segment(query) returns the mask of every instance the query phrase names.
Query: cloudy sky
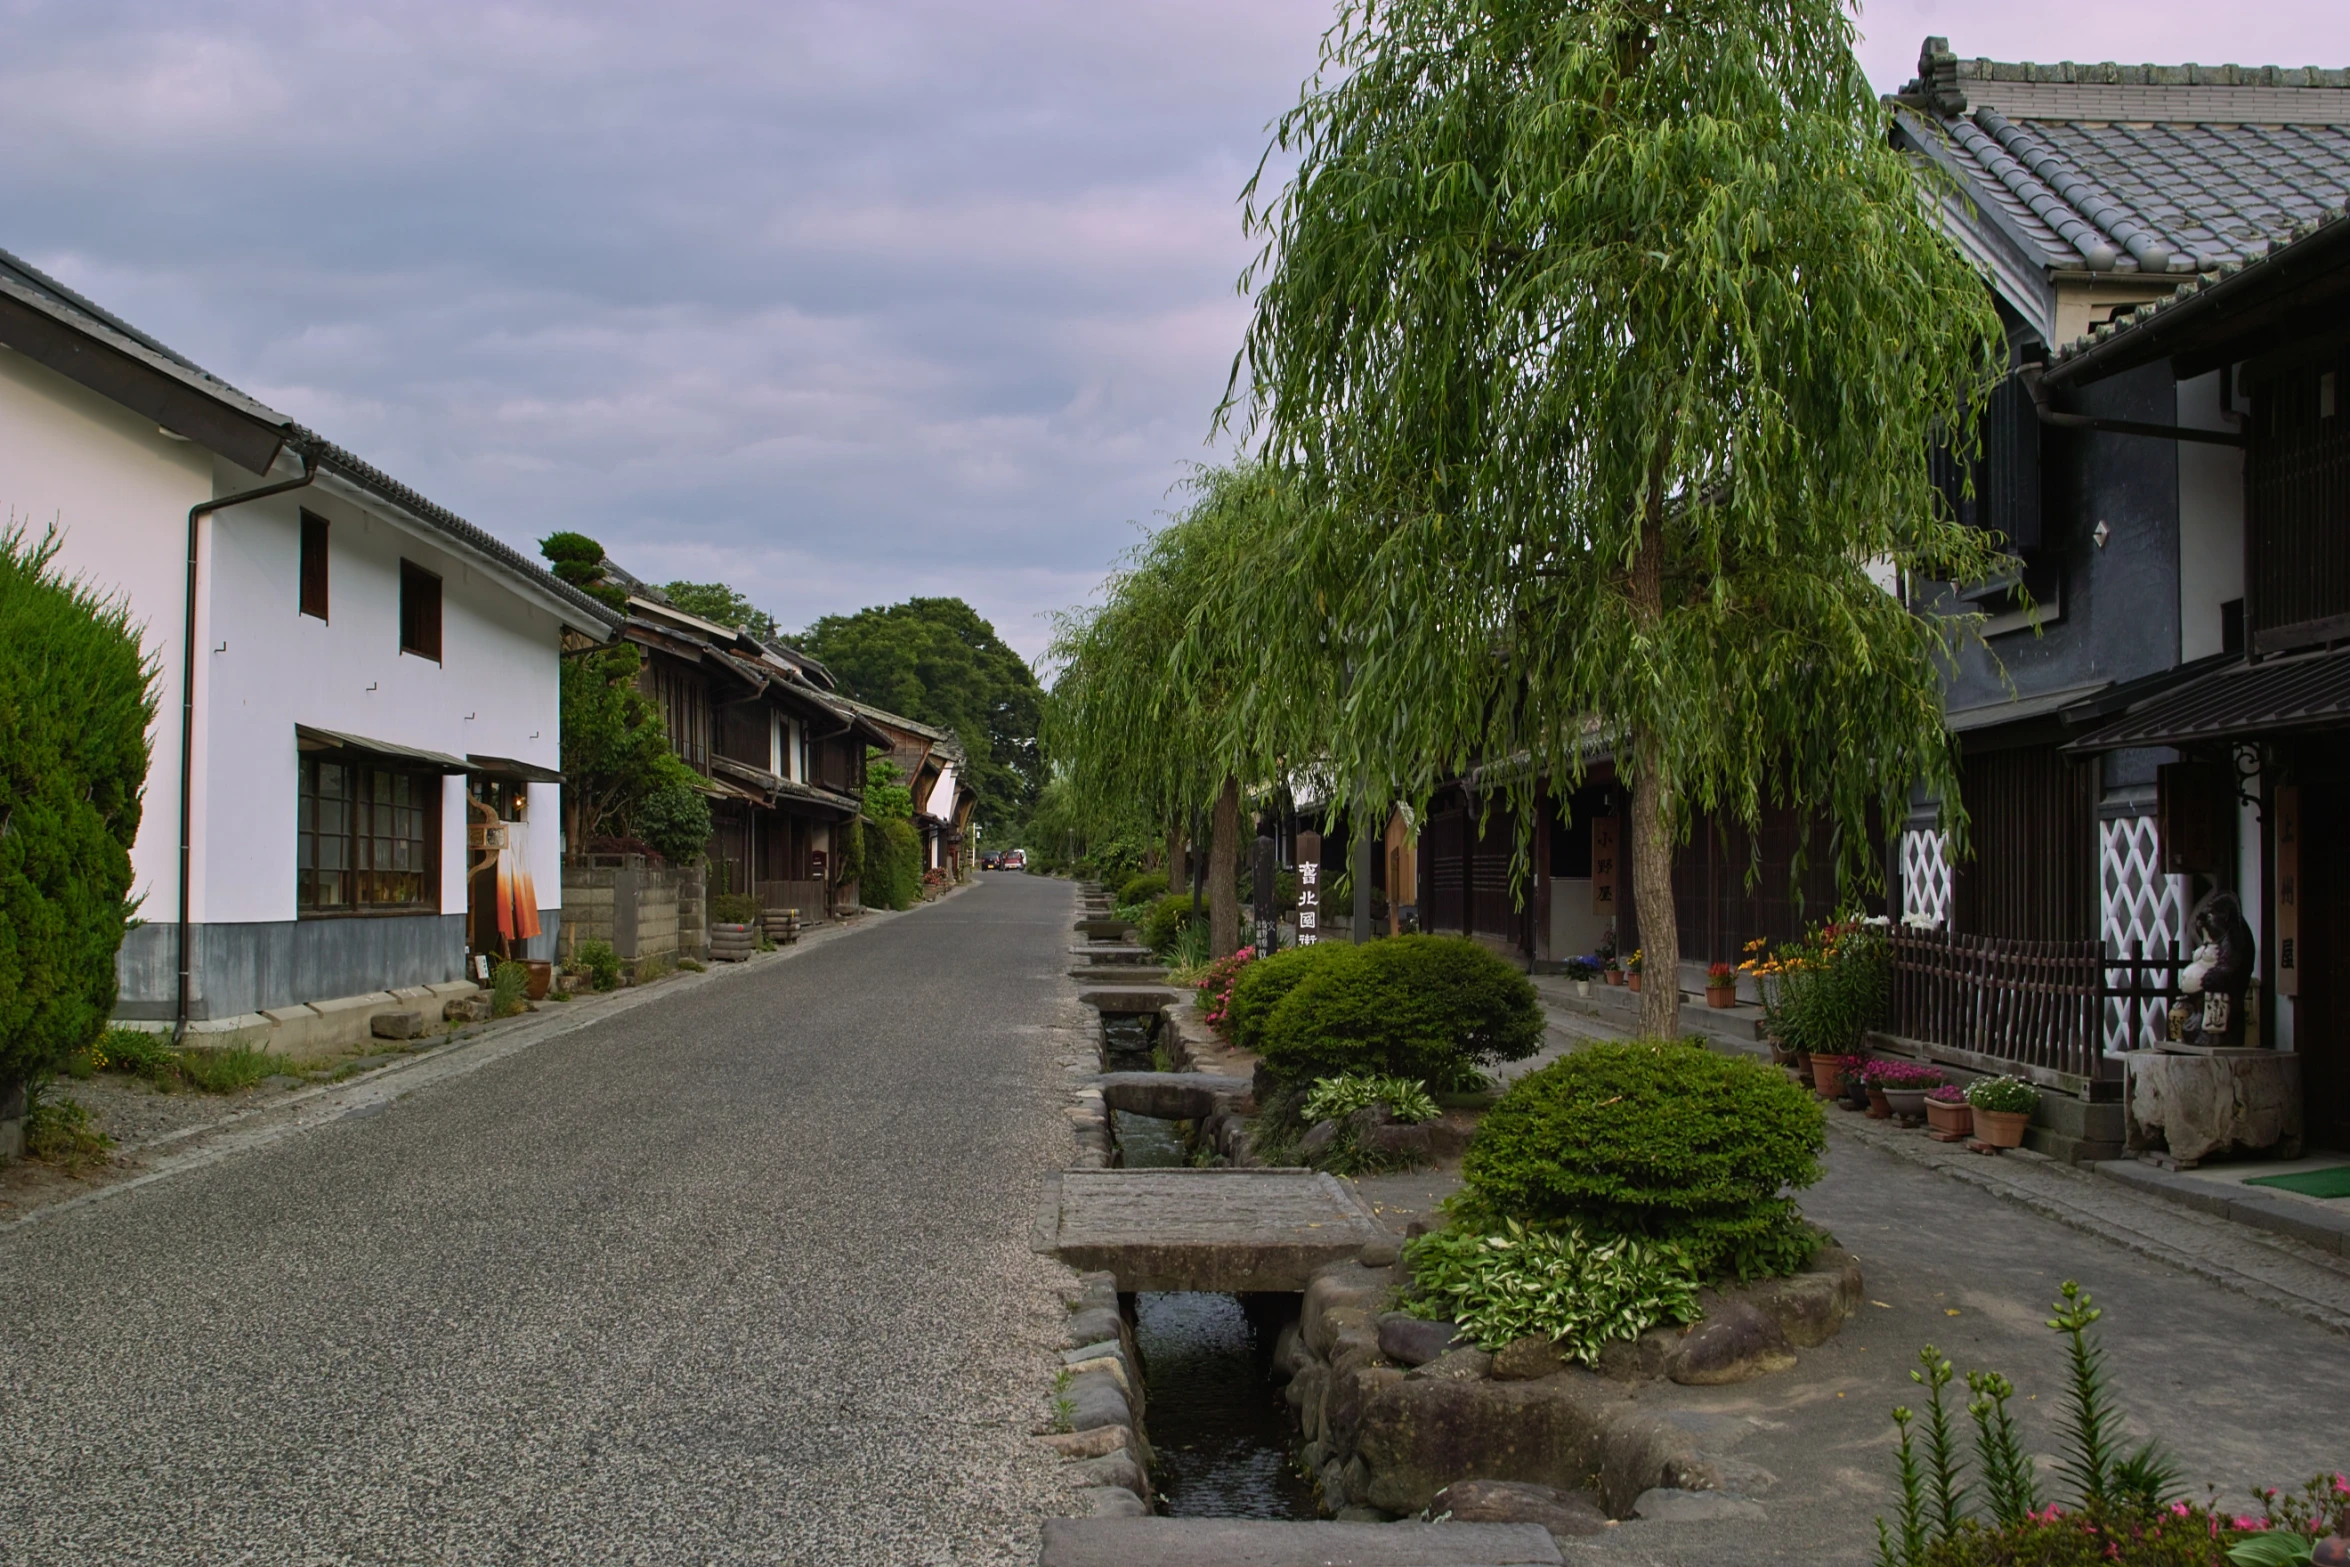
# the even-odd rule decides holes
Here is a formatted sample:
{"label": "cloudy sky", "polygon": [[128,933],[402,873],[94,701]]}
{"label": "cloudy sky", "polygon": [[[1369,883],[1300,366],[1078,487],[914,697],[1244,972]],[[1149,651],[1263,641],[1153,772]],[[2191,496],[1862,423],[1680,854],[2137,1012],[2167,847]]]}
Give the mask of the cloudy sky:
{"label": "cloudy sky", "polygon": [[[1082,600],[1194,463],[1215,458],[1209,425],[1242,325],[1239,191],[1313,60],[1334,0],[666,0],[662,3],[296,3],[290,0],[0,0],[0,240],[177,348],[520,546],[558,526],[591,532],[640,576],[728,579],[789,625],[918,593],[962,594],[1025,653],[1041,650],[1051,610]],[[1880,88],[1900,85],[1926,32],[1994,57],[2350,64],[2350,9],[2332,1],[1881,0],[1864,14],[1864,60]]]}

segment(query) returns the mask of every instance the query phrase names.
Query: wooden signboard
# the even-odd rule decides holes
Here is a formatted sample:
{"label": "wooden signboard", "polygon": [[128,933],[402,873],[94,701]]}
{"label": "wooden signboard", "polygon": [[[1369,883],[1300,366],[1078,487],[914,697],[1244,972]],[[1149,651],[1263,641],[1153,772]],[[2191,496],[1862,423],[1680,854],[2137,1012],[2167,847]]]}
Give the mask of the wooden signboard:
{"label": "wooden signboard", "polygon": [[2273,792],[2272,813],[2275,835],[2274,858],[2275,893],[2272,938],[2275,944],[2275,988],[2278,995],[2297,998],[2299,970],[2298,914],[2299,908],[2299,789],[2294,786],[2279,786]]}
{"label": "wooden signboard", "polygon": [[1319,942],[1319,904],[1321,861],[1321,834],[1301,831],[1295,841],[1296,869],[1298,879],[1297,944],[1304,947]]}
{"label": "wooden signboard", "polygon": [[1617,913],[1618,819],[1612,815],[1601,815],[1591,819],[1591,862],[1592,912],[1595,916],[1613,919]]}

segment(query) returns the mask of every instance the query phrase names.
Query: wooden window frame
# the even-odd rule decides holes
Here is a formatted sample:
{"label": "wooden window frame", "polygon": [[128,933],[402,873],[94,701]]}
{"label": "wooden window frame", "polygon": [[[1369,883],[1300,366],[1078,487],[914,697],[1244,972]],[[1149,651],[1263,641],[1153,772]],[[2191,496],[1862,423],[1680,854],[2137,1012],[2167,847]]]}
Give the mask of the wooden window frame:
{"label": "wooden window frame", "polygon": [[401,653],[421,657],[436,663],[442,662],[443,652],[442,623],[442,577],[404,558],[400,564],[399,634]]}
{"label": "wooden window frame", "polygon": [[[377,757],[347,752],[305,751],[299,756],[297,791],[297,918],[399,917],[440,914],[442,775],[387,766]],[[341,882],[331,890],[316,879],[323,875],[340,876]],[[333,768],[337,791],[327,790],[328,770]],[[403,846],[411,864],[399,865]],[[376,863],[388,854],[391,864]]]}
{"label": "wooden window frame", "polygon": [[324,517],[305,509],[299,512],[298,613],[326,622],[330,620],[331,580],[331,523]]}

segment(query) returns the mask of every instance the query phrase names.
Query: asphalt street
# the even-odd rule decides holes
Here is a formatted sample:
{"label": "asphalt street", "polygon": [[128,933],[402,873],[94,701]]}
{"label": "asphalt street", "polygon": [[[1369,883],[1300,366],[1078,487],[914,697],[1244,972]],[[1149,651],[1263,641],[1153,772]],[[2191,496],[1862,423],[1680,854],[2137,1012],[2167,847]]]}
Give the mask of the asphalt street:
{"label": "asphalt street", "polygon": [[552,1039],[384,1106],[0,1235],[0,1563],[982,1563],[1027,1561],[1059,1485],[1029,1435],[1048,1391],[1036,1382],[1060,1324],[1053,1270],[1026,1243],[1041,1179],[1067,1152],[1058,1094],[1073,890],[1066,882],[996,875],[945,902]]}

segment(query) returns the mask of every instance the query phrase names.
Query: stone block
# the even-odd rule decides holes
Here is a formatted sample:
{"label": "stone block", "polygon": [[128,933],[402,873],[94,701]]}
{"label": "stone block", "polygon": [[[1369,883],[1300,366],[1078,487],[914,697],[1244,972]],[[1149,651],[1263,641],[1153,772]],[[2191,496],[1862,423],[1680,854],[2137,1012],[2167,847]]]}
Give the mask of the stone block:
{"label": "stone block", "polygon": [[1596,1535],[1606,1532],[1611,1524],[1596,1493],[1521,1482],[1474,1479],[1455,1483],[1437,1494],[1430,1505],[1437,1516],[1448,1514],[1454,1522],[1532,1523],[1547,1529],[1555,1539]]}
{"label": "stone block", "polygon": [[1379,1349],[1388,1359],[1401,1366],[1416,1367],[1437,1359],[1452,1347],[1457,1333],[1456,1325],[1448,1321],[1426,1321],[1398,1313],[1384,1313],[1377,1320]]}
{"label": "stone block", "polygon": [[491,1016],[491,1003],[486,997],[468,996],[448,999],[442,1003],[442,1016],[445,1022],[477,1022],[489,1020]]}
{"label": "stone block", "polygon": [[1642,1493],[1634,1503],[1633,1516],[1650,1521],[1669,1522],[1729,1521],[1750,1523],[1760,1521],[1767,1516],[1763,1507],[1754,1501],[1721,1491],[1653,1488]]}
{"label": "stone block", "polygon": [[1123,1426],[1131,1429],[1135,1424],[1130,1404],[1125,1392],[1112,1378],[1098,1374],[1091,1374],[1073,1378],[1062,1395],[1070,1405],[1069,1423],[1072,1431],[1083,1431],[1105,1426]]}
{"label": "stone block", "polygon": [[1138,1445],[1132,1428],[1124,1426],[1102,1426],[1079,1432],[1049,1434],[1039,1438],[1040,1442],[1064,1458],[1075,1459],[1090,1459],[1121,1451],[1137,1450]]}
{"label": "stone block", "polygon": [[2187,1054],[2140,1050],[2125,1057],[2127,1081],[2127,1138],[2132,1149],[2165,1149],[2179,1165],[2191,1166],[2217,1154],[2258,1151],[2288,1158],[2299,1156],[2303,1137],[2300,1061],[2298,1054],[2264,1049],[2214,1050]]}
{"label": "stone block", "polygon": [[1046,1521],[1039,1567],[1364,1567],[1556,1567],[1563,1561],[1549,1532],[1533,1524],[1309,1521],[1152,1517],[1051,1519]]}
{"label": "stone block", "polygon": [[1413,1369],[1406,1376],[1413,1378],[1465,1381],[1485,1379],[1491,1375],[1495,1362],[1494,1356],[1472,1346],[1465,1346],[1450,1351]]}
{"label": "stone block", "polygon": [[412,1040],[423,1036],[427,1031],[426,1015],[421,1011],[412,1009],[375,1012],[370,1018],[370,1032],[374,1037],[391,1040]]}
{"label": "stone block", "polygon": [[1567,1369],[1567,1363],[1554,1341],[1539,1335],[1528,1335],[1513,1341],[1495,1354],[1492,1360],[1492,1374],[1497,1381],[1531,1381],[1558,1374]]}
{"label": "stone block", "polygon": [[1082,1516],[1095,1519],[1140,1519],[1149,1516],[1149,1509],[1138,1495],[1122,1487],[1095,1487],[1077,1491],[1076,1496],[1083,1509]]}
{"label": "stone block", "polygon": [[1355,1448],[1369,1469],[1363,1500],[1397,1514],[1419,1514],[1443,1488],[1466,1479],[1509,1480],[1571,1487],[1599,1468],[1608,1398],[1593,1378],[1562,1375],[1533,1382],[1411,1380],[1390,1372],[1392,1380],[1374,1390],[1363,1408]]}
{"label": "stone block", "polygon": [[1722,1302],[1684,1336],[1667,1371],[1673,1381],[1686,1385],[1723,1385],[1793,1368],[1797,1360],[1779,1323],[1747,1301],[1733,1300]]}

